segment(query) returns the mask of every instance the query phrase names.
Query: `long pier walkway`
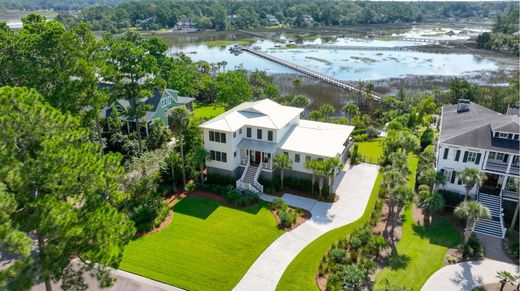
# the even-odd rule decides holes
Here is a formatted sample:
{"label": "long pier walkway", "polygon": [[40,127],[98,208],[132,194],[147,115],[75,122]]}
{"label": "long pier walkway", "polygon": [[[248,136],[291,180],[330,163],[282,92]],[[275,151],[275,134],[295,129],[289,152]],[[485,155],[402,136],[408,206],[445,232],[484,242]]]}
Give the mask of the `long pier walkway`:
{"label": "long pier walkway", "polygon": [[[345,90],[362,94],[364,96],[368,95],[367,92],[354,86],[349,84],[344,81],[334,78],[322,73],[303,67],[282,59],[278,58],[266,53],[247,47],[242,47],[242,50],[250,53],[273,62],[284,66],[304,74],[326,82],[333,85]],[[378,101],[382,100],[381,99],[381,95],[376,93],[370,93],[369,96]]]}
{"label": "long pier walkway", "polygon": [[337,50],[344,50],[365,51],[410,51],[409,47],[401,46],[392,47],[372,46],[351,46],[337,45],[315,44],[307,44],[303,45],[297,45],[298,48],[309,49],[314,49]]}

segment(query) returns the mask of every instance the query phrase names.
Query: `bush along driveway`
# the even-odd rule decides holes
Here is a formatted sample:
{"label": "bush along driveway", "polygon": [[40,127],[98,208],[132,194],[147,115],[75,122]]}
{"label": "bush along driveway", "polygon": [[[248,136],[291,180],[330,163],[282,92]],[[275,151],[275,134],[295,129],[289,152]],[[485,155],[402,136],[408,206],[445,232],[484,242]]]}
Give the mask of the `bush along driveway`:
{"label": "bush along driveway", "polygon": [[259,255],[278,237],[284,233],[277,226],[276,220],[268,208],[266,201],[247,208],[238,209],[222,206],[212,200],[197,198],[184,198],[175,204],[173,220],[166,228],[156,233],[132,241],[125,249],[124,255],[120,269],[188,290],[228,290],[232,289]]}
{"label": "bush along driveway", "polygon": [[[336,179],[336,193],[340,199],[334,203],[319,202],[315,200],[286,194],[283,197],[289,205],[310,211],[312,215],[310,219],[295,229],[284,234],[266,249],[250,268],[234,290],[245,290],[249,291],[258,290],[275,290],[281,277],[289,264],[302,252],[313,246],[316,239],[320,240],[323,235],[327,236],[329,231],[360,220],[365,217],[367,206],[372,210],[377,194],[373,196],[373,189],[377,179],[379,167],[374,165],[362,164],[351,167],[348,163]],[[312,271],[312,280],[315,289],[315,279],[316,267]],[[319,253],[319,257],[316,261],[318,265],[324,251]],[[293,277],[297,281],[301,281],[302,277]],[[303,287],[294,290],[310,290]],[[263,196],[264,199],[271,199],[274,197]]]}

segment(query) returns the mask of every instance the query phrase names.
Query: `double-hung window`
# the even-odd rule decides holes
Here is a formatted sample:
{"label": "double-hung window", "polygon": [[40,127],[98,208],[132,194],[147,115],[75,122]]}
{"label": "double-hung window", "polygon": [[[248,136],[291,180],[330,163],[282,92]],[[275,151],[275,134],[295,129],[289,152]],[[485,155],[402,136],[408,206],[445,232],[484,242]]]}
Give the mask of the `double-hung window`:
{"label": "double-hung window", "polygon": [[261,140],[262,138],[262,130],[261,129],[257,129],[257,139]]}
{"label": "double-hung window", "polygon": [[268,131],[268,141],[273,141],[273,131]]}
{"label": "double-hung window", "polygon": [[252,134],[252,129],[248,127],[246,130],[246,136],[249,138],[251,138]]}
{"label": "double-hung window", "polygon": [[470,162],[475,162],[477,157],[477,153],[475,152],[468,152],[468,154],[467,161]]}

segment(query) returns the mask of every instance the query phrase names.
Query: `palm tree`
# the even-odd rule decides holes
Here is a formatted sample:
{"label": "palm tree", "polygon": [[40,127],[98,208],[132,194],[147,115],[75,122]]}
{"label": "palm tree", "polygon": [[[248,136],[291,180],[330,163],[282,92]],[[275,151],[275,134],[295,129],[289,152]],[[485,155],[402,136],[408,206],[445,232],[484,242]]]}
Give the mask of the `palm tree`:
{"label": "palm tree", "polygon": [[409,153],[409,152],[414,150],[418,147],[419,143],[418,139],[414,134],[409,131],[402,131],[400,135],[399,136],[401,147],[405,150],[407,157]]}
{"label": "palm tree", "polygon": [[356,103],[352,102],[350,102],[343,106],[342,110],[347,117],[348,119],[348,124],[351,125],[352,123],[352,118],[359,113],[359,108]]}
{"label": "palm tree", "polygon": [[317,161],[315,160],[309,159],[311,160],[307,160],[304,165],[305,168],[311,170],[312,176],[311,180],[312,186],[312,191],[310,192],[314,192],[315,179],[317,175]]}
{"label": "palm tree", "polygon": [[174,151],[171,151],[167,157],[165,161],[166,162],[165,165],[166,166],[170,168],[170,175],[171,175],[173,191],[175,192],[176,190],[175,171],[175,167],[178,163],[180,159],[178,154]]}
{"label": "palm tree", "polygon": [[205,163],[209,156],[209,154],[205,149],[204,147],[197,147],[193,155],[193,159],[198,166],[199,166],[201,183],[204,184],[204,169]]}
{"label": "palm tree", "polygon": [[467,243],[474,229],[477,219],[490,219],[490,213],[489,209],[477,201],[469,201],[465,200],[460,203],[454,210],[455,215],[463,219],[466,219],[466,227],[464,233],[464,243]]}
{"label": "palm tree", "polygon": [[[390,207],[393,208],[395,207],[397,209],[393,212],[394,214],[392,220],[392,227],[391,232],[392,237],[397,223],[397,219],[400,215],[402,208],[406,205],[413,200],[414,194],[413,190],[407,185],[406,184],[400,185],[393,189],[390,193]],[[392,238],[392,247],[394,250],[394,241]]]}
{"label": "palm tree", "polygon": [[324,177],[328,176],[329,170],[328,172],[327,166],[325,161],[321,160],[316,160],[315,165],[315,172],[319,179],[318,183],[319,191],[319,196],[321,196],[323,185],[323,181]]}
{"label": "palm tree", "polygon": [[433,215],[432,214],[444,207],[445,202],[442,196],[437,192],[432,192],[427,190],[423,190],[418,193],[418,206],[422,208],[424,213],[425,218],[427,218],[430,223]]}
{"label": "palm tree", "polygon": [[327,122],[330,118],[335,112],[335,110],[333,106],[329,104],[326,103],[321,106],[319,110],[322,114],[326,121],[327,119]]}
{"label": "palm tree", "polygon": [[386,193],[389,193],[391,189],[395,188],[398,185],[405,184],[407,180],[405,175],[403,175],[403,172],[393,167],[389,167],[384,169],[382,173],[383,177],[383,184],[386,188],[387,189]]}
{"label": "palm tree", "polygon": [[370,96],[372,92],[372,91],[374,88],[374,84],[369,82],[369,83],[366,84],[365,87],[366,92],[368,96]]}
{"label": "palm tree", "polygon": [[288,155],[284,154],[277,154],[274,158],[274,168],[276,169],[280,169],[281,186],[283,189],[284,185],[284,171],[286,170],[290,170],[292,166],[292,163]]}
{"label": "palm tree", "polygon": [[325,161],[326,167],[327,173],[328,171],[329,183],[329,195],[333,194],[332,193],[335,177],[338,168],[342,168],[342,164],[338,158],[330,158]]}
{"label": "palm tree", "polygon": [[180,146],[180,156],[182,173],[183,181],[183,185],[186,185],[186,175],[184,153],[184,135],[185,131],[188,127],[189,123],[189,114],[188,110],[184,107],[175,107],[170,113],[168,119],[170,126],[171,131],[172,130],[173,134],[176,138]]}
{"label": "palm tree", "polygon": [[294,78],[292,81],[294,86],[298,88],[302,83],[302,79],[298,78]]}
{"label": "palm tree", "polygon": [[479,172],[476,168],[472,168],[466,167],[464,170],[459,173],[458,177],[462,182],[465,186],[466,191],[465,195],[464,200],[467,200],[468,195],[472,188],[476,186],[479,187],[481,186],[486,177],[484,173]]}
{"label": "palm tree", "polygon": [[519,279],[520,279],[520,276],[515,275],[507,271],[497,271],[497,276],[495,277],[499,278],[499,280],[501,284],[500,289],[500,291],[504,290],[505,285],[509,283],[512,285]]}
{"label": "palm tree", "polygon": [[437,173],[434,168],[429,168],[420,172],[418,178],[418,182],[421,184],[428,185],[430,191],[433,191],[433,186],[436,184],[437,180]]}

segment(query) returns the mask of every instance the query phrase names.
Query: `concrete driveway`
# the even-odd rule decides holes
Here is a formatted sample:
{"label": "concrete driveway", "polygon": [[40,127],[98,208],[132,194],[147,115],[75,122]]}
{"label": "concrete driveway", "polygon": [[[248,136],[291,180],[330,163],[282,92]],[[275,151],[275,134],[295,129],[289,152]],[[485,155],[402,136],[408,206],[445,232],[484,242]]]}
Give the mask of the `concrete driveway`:
{"label": "concrete driveway", "polygon": [[519,270],[517,265],[490,259],[486,259],[482,261],[470,261],[446,266],[440,269],[431,276],[422,287],[421,291],[436,291],[440,290],[459,291],[469,291],[478,286],[492,283],[496,283],[500,280],[496,276],[498,271],[507,271],[517,275]]}
{"label": "concrete driveway", "polygon": [[[339,196],[339,200],[334,203],[318,202],[317,200],[286,194],[282,197],[289,205],[307,210],[313,215],[310,219],[295,229],[284,234],[276,240],[260,255],[241,280],[233,290],[253,291],[257,290],[266,291],[275,289],[284,271],[294,258],[309,244],[323,234],[331,230],[353,222],[362,216],[367,204],[378,173],[379,167],[374,165],[366,164],[351,166],[347,164],[343,170],[338,174],[335,180],[335,193]],[[260,197],[267,201],[272,201],[275,197],[265,194]]]}

